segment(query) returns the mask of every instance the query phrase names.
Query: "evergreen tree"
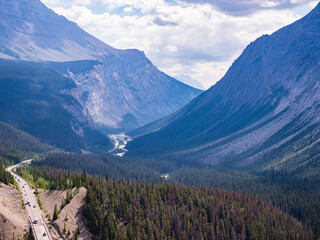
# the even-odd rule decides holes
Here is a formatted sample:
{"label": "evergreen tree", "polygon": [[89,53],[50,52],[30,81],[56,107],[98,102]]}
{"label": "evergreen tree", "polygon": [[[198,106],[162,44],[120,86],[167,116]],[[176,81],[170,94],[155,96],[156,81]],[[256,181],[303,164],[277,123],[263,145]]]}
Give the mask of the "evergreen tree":
{"label": "evergreen tree", "polygon": [[56,204],[55,203],[54,210],[54,211],[52,219],[53,221],[57,220],[59,216],[59,212]]}

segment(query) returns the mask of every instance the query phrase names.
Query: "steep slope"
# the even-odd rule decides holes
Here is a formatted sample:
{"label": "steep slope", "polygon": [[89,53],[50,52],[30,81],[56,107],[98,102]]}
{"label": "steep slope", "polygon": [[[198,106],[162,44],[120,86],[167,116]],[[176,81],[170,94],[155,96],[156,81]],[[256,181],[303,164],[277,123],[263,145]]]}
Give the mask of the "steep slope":
{"label": "steep slope", "polygon": [[72,151],[88,150],[95,151],[107,148],[110,144],[109,139],[96,131],[90,116],[86,110],[82,107],[76,99],[71,96],[64,93],[75,88],[75,84],[69,79],[47,68],[42,64],[30,62],[18,62],[7,60],[0,60],[0,121],[7,123],[40,139],[45,143],[67,150]]}
{"label": "steep slope", "polygon": [[[188,158],[195,159],[212,164],[225,163],[229,161],[232,165],[242,166],[260,162],[273,164],[278,167],[292,164],[292,169],[296,169],[309,161],[318,162],[319,122],[320,91],[319,87],[320,73],[320,3],[316,8],[300,20],[276,32],[270,36],[263,36],[248,46],[220,81],[210,89],[195,99],[181,110],[162,121],[149,125],[146,130],[153,133],[137,138],[128,144],[129,154],[134,155],[155,155],[159,153],[163,156],[174,154]],[[313,155],[306,155],[309,150]]]}
{"label": "steep slope", "polygon": [[12,185],[9,186],[2,183],[0,183],[0,233],[1,239],[24,239],[25,236],[28,237],[28,235],[30,224],[27,217],[26,212],[22,207],[21,197],[18,192],[16,188]]}
{"label": "steep slope", "polygon": [[134,128],[155,120],[176,111],[198,95],[201,91],[188,86],[162,73],[147,59],[143,52],[136,50],[118,50],[107,45],[85,32],[75,24],[58,15],[48,8],[38,0],[0,0],[0,28],[1,32],[0,41],[0,58],[20,60],[61,62],[57,65],[49,63],[52,67],[63,71],[65,75],[71,77],[78,86],[78,90],[70,92],[91,115],[94,123],[103,129],[113,129],[113,131],[122,131]]}
{"label": "steep slope", "polygon": [[118,55],[109,55],[100,57],[98,61],[86,61],[55,63],[48,63],[51,68],[64,74],[72,78],[78,87],[78,93],[72,93],[84,107],[87,108],[93,119],[96,124],[103,127],[125,130],[129,130],[160,118],[171,113],[184,105],[199,94],[201,90],[194,89],[172,78],[160,71],[145,57],[144,53],[134,49],[119,52]]}
{"label": "steep slope", "polygon": [[53,147],[42,143],[41,142],[40,140],[30,135],[11,126],[2,122],[0,122],[0,155],[4,155],[9,153],[13,153],[18,151],[29,152],[44,152],[49,151],[54,149]]}
{"label": "steep slope", "polygon": [[[71,239],[77,231],[79,227],[78,240],[87,239],[91,239],[92,237],[87,227],[83,217],[82,208],[83,203],[86,196],[86,189],[82,187],[78,189],[75,188],[68,191],[72,197],[69,203],[62,207],[62,203],[66,201],[67,197],[67,190],[46,190],[39,194],[39,198],[42,204],[44,211],[44,215],[49,216],[48,223],[52,226],[50,229],[51,235],[56,239]],[[60,210],[58,219],[51,222],[54,212],[54,206],[57,205]],[[67,236],[68,230],[72,233],[71,236]],[[63,231],[65,227],[66,231]]]}
{"label": "steep slope", "polygon": [[86,60],[94,59],[98,56],[109,54],[116,52],[116,50],[100,41],[84,31],[74,23],[69,21],[64,17],[56,14],[45,6],[40,0],[0,0],[0,27],[1,31],[0,40],[0,58],[11,59],[53,61],[63,61]]}

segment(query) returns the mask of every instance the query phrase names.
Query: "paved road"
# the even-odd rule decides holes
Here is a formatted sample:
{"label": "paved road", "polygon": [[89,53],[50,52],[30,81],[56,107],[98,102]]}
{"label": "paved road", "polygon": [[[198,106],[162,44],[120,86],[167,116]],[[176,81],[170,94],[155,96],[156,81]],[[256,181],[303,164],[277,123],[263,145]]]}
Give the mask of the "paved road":
{"label": "paved road", "polygon": [[31,189],[26,181],[16,174],[12,172],[12,169],[22,165],[28,164],[32,161],[31,160],[27,160],[25,161],[20,163],[16,165],[11,166],[6,169],[8,171],[13,175],[16,181],[19,185],[22,195],[23,193],[23,198],[27,212],[30,223],[31,221],[31,226],[36,240],[52,240],[52,239],[43,219],[41,213],[41,211],[33,194]]}

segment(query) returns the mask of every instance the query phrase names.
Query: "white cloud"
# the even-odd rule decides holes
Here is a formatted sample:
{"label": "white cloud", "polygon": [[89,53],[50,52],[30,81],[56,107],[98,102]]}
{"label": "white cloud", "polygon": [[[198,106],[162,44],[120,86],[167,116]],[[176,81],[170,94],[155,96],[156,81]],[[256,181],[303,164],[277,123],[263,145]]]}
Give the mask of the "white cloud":
{"label": "white cloud", "polygon": [[72,5],[72,1],[58,0],[41,0],[41,2],[42,2],[47,6],[51,8],[58,7],[62,7],[67,8],[71,6]]}
{"label": "white cloud", "polygon": [[179,1],[197,4],[209,4],[224,12],[234,16],[247,16],[248,14],[252,14],[262,10],[271,9],[291,9],[299,6],[308,4],[314,0],[240,0],[242,1],[236,0],[179,0]]}
{"label": "white cloud", "polygon": [[[300,12],[296,7],[295,12],[290,9],[270,9],[256,12],[246,16],[233,16],[223,12],[209,4],[198,4],[182,2],[178,4],[169,3],[164,0],[73,0],[72,7],[50,5],[51,0],[42,0],[47,4],[54,7],[54,11],[65,16],[76,23],[84,29],[113,47],[122,48],[135,48],[145,51],[147,56],[163,71],[172,76],[184,74],[200,81],[204,86],[209,87],[221,78],[231,64],[240,54],[247,44],[264,34],[269,34],[281,27],[287,25],[300,17],[312,8],[307,3]],[[109,11],[102,14],[94,14],[94,4],[103,4]]]}
{"label": "white cloud", "polygon": [[122,10],[126,13],[130,13],[133,12],[133,8],[131,7],[126,7]]}

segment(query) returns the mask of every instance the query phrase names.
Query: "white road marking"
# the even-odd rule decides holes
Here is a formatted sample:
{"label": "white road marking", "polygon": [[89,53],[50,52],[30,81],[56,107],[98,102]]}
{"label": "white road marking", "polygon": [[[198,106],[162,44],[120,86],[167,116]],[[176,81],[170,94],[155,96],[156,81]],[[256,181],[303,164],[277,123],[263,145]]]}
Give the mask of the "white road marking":
{"label": "white road marking", "polygon": [[[42,217],[40,209],[35,198],[29,185],[26,181],[16,174],[12,172],[12,168],[13,169],[19,166],[31,163],[32,160],[27,160],[18,164],[8,167],[6,170],[12,174],[16,180],[19,186],[22,193],[23,199],[28,215],[30,222],[31,220],[31,225],[34,232],[35,239],[38,240],[52,240],[52,238],[45,224],[45,222]],[[27,202],[29,202],[29,205],[26,205]],[[35,220],[37,220],[37,223],[35,223]]]}

